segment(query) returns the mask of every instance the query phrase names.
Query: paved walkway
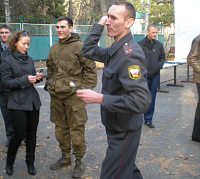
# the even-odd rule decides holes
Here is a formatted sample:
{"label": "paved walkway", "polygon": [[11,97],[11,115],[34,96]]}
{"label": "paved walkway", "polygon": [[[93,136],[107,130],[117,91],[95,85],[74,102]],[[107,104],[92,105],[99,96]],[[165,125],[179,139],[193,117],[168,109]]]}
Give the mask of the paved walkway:
{"label": "paved walkway", "polygon": [[[161,89],[170,91],[167,93],[158,93],[156,104],[156,109],[154,119],[156,129],[150,129],[146,126],[143,126],[142,135],[137,158],[137,164],[143,175],[144,179],[187,179],[200,178],[200,143],[192,142],[191,137],[192,130],[197,97],[195,84],[191,83],[181,83],[180,80],[186,80],[186,65],[181,65],[177,67],[177,83],[185,85],[182,87],[170,87],[165,84],[169,83],[173,83],[173,81],[161,84]],[[73,162],[73,166],[56,171],[49,170],[49,165],[60,157],[60,151],[54,135],[54,126],[49,120],[49,103],[50,101],[48,93],[43,90],[40,86],[42,84],[38,84],[38,88],[42,102],[38,132],[36,154],[36,160],[35,164],[37,171],[36,177],[28,175],[25,163],[25,147],[23,144],[19,149],[14,167],[14,173],[12,177],[7,176],[4,169],[5,167],[6,149],[4,145],[5,141],[5,134],[2,119],[0,119],[0,178],[26,179],[30,178],[45,179],[70,179],[74,165],[74,157],[72,156]],[[84,160],[86,169],[84,179],[99,179],[101,164],[104,157],[107,145],[105,131],[100,118],[99,105],[94,104],[87,106],[89,119],[86,126],[86,135],[87,151]],[[161,81],[170,80],[173,76],[173,68],[169,68],[161,71]],[[101,78],[102,70],[98,70],[98,74],[99,78],[98,85],[95,90],[100,92],[101,86]]]}

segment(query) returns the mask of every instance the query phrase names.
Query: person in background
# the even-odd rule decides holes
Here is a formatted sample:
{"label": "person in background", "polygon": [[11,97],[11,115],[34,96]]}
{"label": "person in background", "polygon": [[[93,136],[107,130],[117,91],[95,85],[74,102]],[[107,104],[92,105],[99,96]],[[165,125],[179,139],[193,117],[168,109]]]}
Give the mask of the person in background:
{"label": "person in background", "polygon": [[144,115],[144,124],[148,126],[150,128],[154,128],[155,126],[152,121],[155,109],[155,104],[156,100],[157,90],[159,84],[160,78],[160,71],[162,68],[165,61],[165,53],[164,48],[162,43],[157,40],[156,39],[158,31],[158,27],[153,24],[149,24],[151,25],[148,25],[146,33],[147,34],[146,37],[142,40],[137,43],[140,45],[144,52],[147,62],[147,67],[148,73],[147,80],[149,89],[151,93],[152,99],[151,105],[150,105],[148,110]]}
{"label": "person in background", "polygon": [[73,23],[72,19],[68,17],[63,16],[58,18],[56,27],[56,31],[59,39],[50,49],[47,62],[47,75],[45,89],[50,93],[51,103],[50,119],[55,125],[55,135],[62,153],[61,158],[56,162],[50,165],[50,170],[56,170],[62,168],[62,167],[71,165],[71,145],[76,159],[75,162],[75,166],[72,175],[73,178],[81,178],[84,172],[84,167],[83,158],[85,154],[86,149],[85,138],[85,126],[87,119],[87,115],[85,105],[82,100],[79,99],[76,94],[76,89],[81,89],[88,88],[93,89],[96,85],[97,81],[96,66],[94,62],[85,58],[81,55],[82,42],[78,34],[72,33],[73,27]]}
{"label": "person in background", "polygon": [[198,96],[198,101],[196,109],[194,121],[194,125],[192,135],[192,141],[199,142],[200,142],[200,35],[199,35],[193,39],[190,52],[189,53],[187,59],[188,64],[193,68],[193,82],[196,83],[197,90]]}
{"label": "person in background", "polygon": [[[8,100],[9,90],[2,87],[1,81],[1,77],[0,79],[0,105],[1,111],[5,126],[6,136],[7,140],[5,144],[6,146],[7,147],[8,147],[11,137],[13,133],[13,130],[11,122],[11,118],[9,113],[9,109],[7,108],[7,104]],[[6,43],[6,42],[8,38],[11,33],[11,30],[9,26],[7,25],[2,25],[0,28],[0,41],[1,39],[0,48],[0,65],[1,63],[2,58],[7,56],[10,55],[10,51],[7,46]]]}
{"label": "person in background", "polygon": [[34,166],[35,156],[36,140],[36,136],[37,128],[39,120],[39,111],[41,104],[40,98],[38,93],[34,86],[34,83],[39,82],[42,77],[41,73],[36,72],[33,60],[27,53],[30,43],[30,33],[21,30],[14,33],[9,37],[8,42],[8,46],[11,51],[11,54],[2,59],[1,70],[1,77],[3,88],[9,88],[9,93],[8,102],[7,106],[10,111],[11,119],[14,133],[11,138],[10,142],[8,146],[6,165],[6,171],[8,175],[13,175],[13,166],[19,146],[26,134],[26,162],[29,175],[35,175],[36,171]]}
{"label": "person in background", "polygon": [[[111,6],[108,11],[108,15],[102,17],[98,24],[94,25],[93,29],[85,41],[82,51],[83,56],[93,60],[103,62],[104,66],[102,80],[102,93],[97,93],[89,89],[77,90],[77,95],[86,103],[97,103],[101,104],[101,118],[106,130],[108,145],[106,156],[102,164],[100,179],[141,179],[142,176],[135,163],[138,148],[140,139],[143,120],[143,113],[146,112],[151,101],[151,96],[148,88],[146,76],[147,76],[146,62],[144,54],[140,46],[135,42],[131,33],[130,29],[134,22],[136,12],[134,7],[131,3],[125,2],[119,2]],[[108,36],[114,37],[114,43],[108,48],[102,48],[98,46],[98,42],[105,26],[107,26]]]}

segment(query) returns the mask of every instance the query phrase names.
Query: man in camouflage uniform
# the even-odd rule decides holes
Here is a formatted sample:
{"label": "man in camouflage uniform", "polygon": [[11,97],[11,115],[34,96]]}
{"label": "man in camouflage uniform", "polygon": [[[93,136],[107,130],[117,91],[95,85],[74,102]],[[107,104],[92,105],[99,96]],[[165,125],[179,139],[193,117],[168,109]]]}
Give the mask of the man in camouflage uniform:
{"label": "man in camouflage uniform", "polygon": [[[85,58],[81,54],[82,42],[78,34],[72,33],[73,27],[73,23],[71,19],[67,17],[61,16],[58,20],[56,27],[56,31],[59,39],[51,48],[48,56],[47,67],[47,79],[46,83],[45,88],[50,94],[51,98],[51,114],[50,119],[55,125],[55,132],[56,138],[59,142],[59,146],[62,152],[62,157],[55,163],[50,166],[50,169],[55,170],[62,168],[62,167],[71,165],[70,150],[71,152],[71,145],[72,143],[73,153],[76,158],[76,164],[73,172],[72,177],[77,178],[81,177],[84,171],[84,167],[82,159],[85,153],[86,148],[84,136],[85,128],[85,124],[87,120],[87,115],[85,105],[82,100],[77,97],[76,93],[76,89],[84,89],[88,88],[92,89],[96,86],[97,80],[96,67],[94,62]],[[75,87],[70,86],[70,84],[75,84]]]}

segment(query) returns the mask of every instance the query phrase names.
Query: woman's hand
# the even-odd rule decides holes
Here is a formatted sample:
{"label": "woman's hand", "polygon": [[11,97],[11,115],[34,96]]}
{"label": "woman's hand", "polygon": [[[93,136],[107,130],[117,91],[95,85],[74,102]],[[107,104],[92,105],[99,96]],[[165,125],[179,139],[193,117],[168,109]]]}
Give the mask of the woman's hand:
{"label": "woman's hand", "polygon": [[37,78],[36,76],[28,75],[28,79],[31,84],[34,84],[36,82]]}
{"label": "woman's hand", "polygon": [[39,80],[43,77],[43,74],[38,72],[36,74],[36,79]]}

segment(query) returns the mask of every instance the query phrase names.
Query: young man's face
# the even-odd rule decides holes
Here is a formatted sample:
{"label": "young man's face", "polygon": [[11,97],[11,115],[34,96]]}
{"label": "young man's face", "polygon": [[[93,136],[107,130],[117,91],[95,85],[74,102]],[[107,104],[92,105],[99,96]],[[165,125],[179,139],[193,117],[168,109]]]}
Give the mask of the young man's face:
{"label": "young man's face", "polygon": [[67,39],[71,36],[71,33],[73,29],[72,25],[70,28],[68,25],[68,21],[64,20],[60,20],[62,21],[58,21],[56,26],[56,30],[58,37],[61,41],[63,41]]}
{"label": "young man's face", "polygon": [[158,28],[152,27],[148,30],[147,31],[147,36],[150,40],[155,39],[156,39],[156,37],[158,33]]}
{"label": "young man's face", "polygon": [[9,29],[3,28],[1,28],[0,31],[0,38],[3,44],[4,43],[7,41],[8,37],[10,34],[11,33]]}
{"label": "young man's face", "polygon": [[[107,19],[106,23],[108,34],[108,36],[113,37],[114,37],[115,41],[117,41],[119,40],[125,35],[129,32],[129,25],[127,25],[130,19],[129,19],[126,17],[127,15],[126,11],[125,6],[119,5],[113,5],[109,8],[108,13],[108,21]],[[133,25],[134,20],[132,18],[131,22]]]}

